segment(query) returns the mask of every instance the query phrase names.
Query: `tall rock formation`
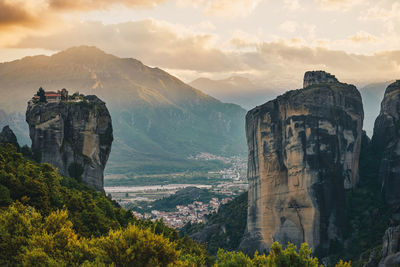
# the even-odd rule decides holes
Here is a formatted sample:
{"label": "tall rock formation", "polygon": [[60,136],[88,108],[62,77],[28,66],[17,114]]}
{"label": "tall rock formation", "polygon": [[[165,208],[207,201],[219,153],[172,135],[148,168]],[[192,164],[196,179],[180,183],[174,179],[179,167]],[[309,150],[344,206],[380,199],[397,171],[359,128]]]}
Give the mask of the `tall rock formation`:
{"label": "tall rock formation", "polygon": [[277,241],[284,245],[290,242],[298,245],[305,241],[314,249],[319,246],[324,249],[328,247],[331,240],[342,238],[340,231],[344,221],[345,189],[356,185],[358,176],[358,161],[360,152],[362,133],[363,111],[361,96],[355,86],[341,83],[328,73],[319,72],[306,72],[304,82],[305,88],[291,91],[249,111],[246,117],[246,131],[249,150],[248,157],[249,204],[246,234],[240,246],[250,251],[268,249],[273,242]]}
{"label": "tall rock formation", "polygon": [[103,172],[109,156],[113,139],[113,132],[110,114],[104,102],[95,96],[81,96],[71,97],[67,100],[44,103],[34,99],[29,101],[26,113],[26,120],[29,125],[29,130],[32,143],[32,150],[37,149],[41,151],[42,162],[46,162],[51,164],[58,169],[61,175],[74,177],[81,179],[86,184],[98,190],[103,191],[104,176]]}
{"label": "tall rock formation", "polygon": [[18,143],[17,138],[14,133],[7,124],[6,127],[5,125],[0,133],[0,143],[9,143],[13,145],[18,149],[20,148],[19,144]]}
{"label": "tall rock formation", "polygon": [[383,100],[381,104],[381,111],[374,124],[374,132],[372,140],[372,144],[377,155],[380,161],[379,173],[379,177],[382,182],[386,203],[390,205],[400,204],[400,79],[388,86],[385,92]]}

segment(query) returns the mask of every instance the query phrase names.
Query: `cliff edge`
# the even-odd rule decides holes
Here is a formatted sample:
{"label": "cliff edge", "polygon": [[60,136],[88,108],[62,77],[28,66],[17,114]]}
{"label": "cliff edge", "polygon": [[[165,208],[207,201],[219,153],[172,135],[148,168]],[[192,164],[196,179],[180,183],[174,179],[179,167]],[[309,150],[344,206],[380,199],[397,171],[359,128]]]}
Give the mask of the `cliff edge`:
{"label": "cliff edge", "polygon": [[400,130],[400,80],[397,81],[389,85],[386,90],[381,105],[381,111],[374,124],[374,133],[372,139],[372,144],[377,155],[380,161],[379,174],[379,178],[382,183],[382,188],[384,192],[386,203],[390,205],[400,205]]}
{"label": "cliff edge", "polygon": [[32,142],[32,150],[37,149],[41,152],[41,161],[49,163],[56,167],[61,175],[73,177],[83,181],[86,184],[100,191],[103,191],[104,177],[104,169],[110,153],[113,139],[113,133],[111,117],[105,103],[95,96],[91,95],[87,96],[76,94],[71,96],[48,92],[43,98],[36,96],[28,103],[26,114],[26,120],[29,125],[29,131]]}

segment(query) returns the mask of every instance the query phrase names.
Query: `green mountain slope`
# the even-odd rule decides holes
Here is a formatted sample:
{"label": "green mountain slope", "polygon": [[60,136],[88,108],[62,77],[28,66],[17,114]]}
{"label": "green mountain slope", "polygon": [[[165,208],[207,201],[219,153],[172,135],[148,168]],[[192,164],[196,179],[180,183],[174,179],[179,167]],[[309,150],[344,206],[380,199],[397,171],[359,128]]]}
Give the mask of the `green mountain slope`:
{"label": "green mountain slope", "polygon": [[186,156],[204,152],[227,155],[246,153],[244,133],[244,122],[245,110],[235,104],[225,104],[193,88],[161,69],[149,67],[134,59],[122,58],[107,54],[94,47],[81,46],[69,49],[51,56],[37,56],[0,64],[0,106],[6,112],[25,112],[26,102],[41,85],[46,90],[58,90],[66,87],[70,92],[79,91],[86,94],[95,94],[106,102],[112,116],[115,140],[106,173],[145,173],[154,169],[160,172],[180,171],[196,166],[196,162],[186,160]]}
{"label": "green mountain slope", "polygon": [[154,222],[135,219],[130,212],[120,208],[118,204],[110,200],[102,193],[98,192],[71,178],[61,177],[50,164],[38,164],[23,157],[13,146],[0,144],[0,251],[0,266],[179,266],[210,266],[212,262],[205,249],[200,245],[187,238],[180,238],[177,231],[167,227],[160,221]]}

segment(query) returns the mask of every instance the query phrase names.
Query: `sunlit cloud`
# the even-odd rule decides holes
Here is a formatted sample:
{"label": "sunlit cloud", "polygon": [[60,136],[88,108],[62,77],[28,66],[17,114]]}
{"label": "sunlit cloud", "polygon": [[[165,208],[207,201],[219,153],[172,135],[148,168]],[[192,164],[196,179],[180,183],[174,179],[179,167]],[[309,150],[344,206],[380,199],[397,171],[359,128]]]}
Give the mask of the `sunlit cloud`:
{"label": "sunlit cloud", "polygon": [[322,8],[326,9],[337,10],[343,10],[345,11],[357,5],[361,4],[366,1],[360,0],[315,0],[315,2],[319,4]]}
{"label": "sunlit cloud", "polygon": [[284,22],[280,25],[280,29],[287,32],[292,33],[294,33],[298,27],[299,26],[297,22],[293,21],[286,21]]}
{"label": "sunlit cloud", "polygon": [[192,6],[203,9],[206,14],[227,17],[245,17],[251,14],[256,7],[262,2],[265,2],[265,0],[234,0],[236,1],[228,0],[177,0],[177,4],[181,6]]}
{"label": "sunlit cloud", "polygon": [[[308,47],[306,40],[299,38],[283,39],[276,41],[266,42],[244,32],[236,31],[229,43],[233,49],[224,49],[216,35],[203,33],[192,30],[182,31],[180,26],[161,21],[151,20],[143,20],[134,22],[106,25],[99,22],[84,22],[69,30],[48,36],[26,38],[17,46],[24,49],[29,47],[52,50],[60,50],[83,44],[94,45],[110,53],[125,57],[134,57],[151,66],[156,66],[170,70],[175,73],[192,77],[196,74],[219,77],[223,74],[246,73],[261,83],[267,81],[271,85],[278,87],[288,87],[298,84],[298,80],[305,71],[312,69],[324,69],[338,75],[346,81],[367,82],[377,80],[393,79],[400,71],[400,51],[388,51],[365,55],[354,54],[322,47]],[[347,42],[361,42],[374,38],[365,32],[360,32],[350,38]]]}
{"label": "sunlit cloud", "polygon": [[64,11],[69,11],[73,10],[78,11],[84,11],[104,9],[119,5],[123,5],[129,7],[151,7],[165,1],[163,0],[99,0],[95,1],[91,0],[67,0],[69,1],[61,0],[0,0],[0,26],[16,25],[29,27],[44,23],[48,23],[47,19],[49,14]]}
{"label": "sunlit cloud", "polygon": [[360,31],[356,33],[356,34],[349,37],[348,36],[348,40],[349,40],[356,43],[372,42],[376,42],[377,40],[377,38],[369,33],[364,31]]}
{"label": "sunlit cloud", "polygon": [[[60,51],[73,46],[92,45],[121,57],[134,57],[151,66],[164,68],[186,80],[200,76],[223,78],[230,75],[241,75],[278,87],[286,87],[298,84],[304,71],[311,69],[323,69],[333,72],[347,81],[363,82],[396,79],[399,72],[399,57],[397,45],[400,41],[400,3],[386,1],[336,0],[312,0],[308,1],[284,0],[279,4],[266,0],[156,0],[152,1],[142,0],[95,1],[91,0],[65,1],[57,0],[0,0],[0,52],[13,51],[12,55],[35,54],[39,51]],[[112,20],[121,9],[125,11],[123,19]],[[1,56],[2,61],[13,57]]]}
{"label": "sunlit cloud", "polygon": [[283,0],[285,7],[290,10],[293,11],[301,9],[301,6],[299,0]]}

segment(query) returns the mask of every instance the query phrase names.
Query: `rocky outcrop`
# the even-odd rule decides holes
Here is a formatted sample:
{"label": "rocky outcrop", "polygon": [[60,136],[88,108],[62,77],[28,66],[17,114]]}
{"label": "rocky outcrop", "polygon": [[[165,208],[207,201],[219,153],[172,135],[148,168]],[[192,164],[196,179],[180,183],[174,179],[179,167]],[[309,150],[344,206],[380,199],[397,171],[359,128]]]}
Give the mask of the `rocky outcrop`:
{"label": "rocky outcrop", "polygon": [[385,232],[385,234],[383,238],[382,250],[381,255],[382,258],[379,264],[379,266],[397,266],[400,262],[400,226],[395,226],[397,227],[389,227]]}
{"label": "rocky outcrop", "polygon": [[26,114],[26,120],[29,125],[30,137],[32,141],[32,150],[37,149],[41,151],[42,162],[46,162],[51,164],[56,167],[61,175],[75,177],[81,179],[86,184],[98,190],[103,191],[104,169],[108,159],[113,139],[113,132],[111,118],[105,103],[95,96],[80,96],[80,99],[48,103],[44,103],[32,101],[29,102]]}
{"label": "rocky outcrop", "polygon": [[17,139],[14,133],[9,127],[8,125],[6,126],[4,126],[1,133],[0,134],[0,143],[7,144],[5,143],[9,143],[13,145],[18,149],[21,147],[19,145]]}
{"label": "rocky outcrop", "polygon": [[246,131],[249,150],[248,157],[248,170],[249,192],[247,231],[241,244],[242,248],[251,251],[268,249],[273,242],[277,241],[284,245],[290,242],[298,245],[305,241],[314,249],[319,246],[323,249],[328,247],[331,240],[340,239],[344,220],[345,189],[353,187],[357,183],[358,175],[358,164],[362,135],[363,110],[361,96],[355,86],[338,82],[334,76],[324,72],[310,72],[305,74],[304,89],[290,91],[279,97],[249,111],[246,117]]}
{"label": "rocky outcrop", "polygon": [[386,203],[390,205],[395,205],[400,204],[400,79],[388,86],[385,92],[384,98],[381,104],[381,111],[374,124],[374,132],[372,140],[372,144],[380,161],[379,173],[379,177],[382,182],[382,187],[384,192]]}
{"label": "rocky outcrop", "polygon": [[338,81],[334,75],[331,75],[331,74],[324,71],[309,71],[304,74],[303,89],[312,85],[315,85],[327,83],[338,83]]}

